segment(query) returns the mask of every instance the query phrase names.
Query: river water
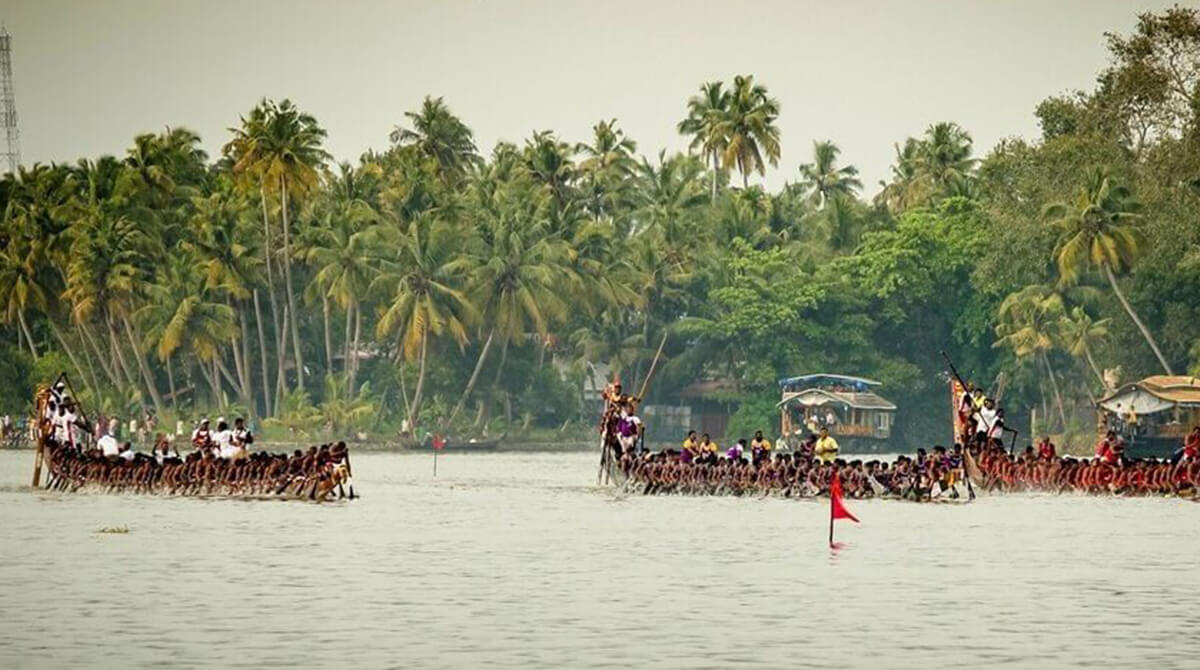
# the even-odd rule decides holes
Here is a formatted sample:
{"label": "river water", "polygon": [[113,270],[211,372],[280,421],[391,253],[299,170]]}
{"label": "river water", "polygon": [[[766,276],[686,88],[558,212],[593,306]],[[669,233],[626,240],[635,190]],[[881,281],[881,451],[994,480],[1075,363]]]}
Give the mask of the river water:
{"label": "river water", "polygon": [[[891,501],[849,501],[861,524],[838,521],[839,550],[827,547],[828,503],[777,499],[620,496],[595,484],[595,455],[580,453],[449,454],[441,457],[435,479],[429,454],[355,454],[359,501],[328,504],[29,492],[32,452],[1,452],[0,457],[0,668],[406,668],[497,667],[538,668],[733,668],[1132,667],[1200,668],[1200,504],[1177,500],[1028,496],[988,497],[967,505],[920,505]],[[105,527],[128,527],[128,534],[98,534]]]}

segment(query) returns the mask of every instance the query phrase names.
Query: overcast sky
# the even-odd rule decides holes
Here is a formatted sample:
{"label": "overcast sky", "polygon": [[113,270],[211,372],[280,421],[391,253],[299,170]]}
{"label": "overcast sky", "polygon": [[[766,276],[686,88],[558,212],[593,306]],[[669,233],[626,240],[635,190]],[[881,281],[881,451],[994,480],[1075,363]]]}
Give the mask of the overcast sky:
{"label": "overcast sky", "polygon": [[1037,136],[1033,107],[1048,95],[1091,86],[1106,60],[1103,31],[1131,31],[1138,11],[1165,9],[1170,0],[943,0],[720,2],[675,3],[653,0],[396,2],[272,0],[0,0],[0,16],[13,38],[15,87],[24,162],[74,161],[77,157],[124,153],[135,134],[172,125],[195,129],[212,155],[228,139],[227,129],[261,97],[290,98],[315,115],[328,133],[327,149],[339,160],[356,158],[368,147],[384,148],[389,131],[428,94],[440,95],[473,130],[484,154],[500,139],[520,142],[535,130],[553,129],[566,141],[586,140],[595,121],[614,117],[646,154],[687,147],[674,128],[701,82],[752,72],[781,103],[782,161],[766,180],[773,187],[795,178],[797,165],[809,159],[813,139],[832,139],[843,148],[843,159],[859,167],[870,192],[887,175],[894,144],[940,120],[956,121],[972,132],[980,155],[1006,135]]}

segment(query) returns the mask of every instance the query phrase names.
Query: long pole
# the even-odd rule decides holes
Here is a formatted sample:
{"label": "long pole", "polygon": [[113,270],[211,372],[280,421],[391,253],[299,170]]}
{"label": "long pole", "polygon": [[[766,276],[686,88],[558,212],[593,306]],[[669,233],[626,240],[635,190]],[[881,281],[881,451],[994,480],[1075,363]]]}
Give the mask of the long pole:
{"label": "long pole", "polygon": [[668,333],[664,332],[647,376],[644,380],[637,398],[639,402],[644,399],[649,383],[654,373],[667,339]]}
{"label": "long pole", "polygon": [[[967,484],[969,500],[974,500],[976,497],[971,480],[970,473],[966,471],[966,458],[968,458],[967,450],[970,448],[968,444],[963,444],[964,456],[964,463],[963,461],[965,479]],[[967,391],[967,385],[960,375],[949,357],[944,350],[940,352],[946,361],[952,373],[962,387],[965,394]],[[990,422],[984,422],[987,424],[985,435],[990,435],[991,429]]]}

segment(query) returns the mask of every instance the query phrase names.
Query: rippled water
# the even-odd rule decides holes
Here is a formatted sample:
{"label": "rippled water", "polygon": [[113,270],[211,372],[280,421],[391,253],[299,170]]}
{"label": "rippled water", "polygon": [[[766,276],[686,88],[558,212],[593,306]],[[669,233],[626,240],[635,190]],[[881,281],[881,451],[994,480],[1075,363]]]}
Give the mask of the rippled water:
{"label": "rippled water", "polygon": [[[189,668],[660,667],[914,668],[953,667],[1200,667],[1200,504],[1177,500],[1023,496],[982,499],[971,505],[921,505],[888,501],[850,502],[862,525],[839,523],[840,551],[826,546],[827,504],[779,499],[620,496],[595,486],[595,456],[588,454],[452,454],[441,457],[436,480],[427,454],[360,454],[353,457],[361,501],[323,504],[29,493],[32,452],[2,452],[0,464],[0,668]],[[128,526],[129,534],[97,534],[111,526]]]}

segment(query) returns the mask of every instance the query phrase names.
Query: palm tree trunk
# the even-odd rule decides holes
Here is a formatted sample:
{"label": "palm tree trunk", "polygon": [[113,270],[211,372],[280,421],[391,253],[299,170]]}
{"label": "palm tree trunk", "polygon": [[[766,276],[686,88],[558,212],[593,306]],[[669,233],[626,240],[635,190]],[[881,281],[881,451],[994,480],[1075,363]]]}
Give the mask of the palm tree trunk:
{"label": "palm tree trunk", "polygon": [[[101,388],[95,370],[91,355],[85,342],[81,349],[86,367],[80,372],[87,374],[92,389],[98,393]],[[70,357],[72,350],[68,345],[64,335],[59,329],[52,319],[48,319],[53,333],[60,342]]]}
{"label": "palm tree trunk", "polygon": [[90,368],[85,368],[81,366],[79,360],[51,318],[47,318],[52,333],[71,361],[75,369],[83,378],[85,385],[89,387],[93,392],[98,391],[98,386],[95,379],[94,374],[89,375]]}
{"label": "palm tree trunk", "polygon": [[494,377],[492,385],[494,388],[498,387],[502,376],[502,372],[507,359],[507,353],[509,341],[506,336],[502,343],[501,358]]}
{"label": "palm tree trunk", "polygon": [[484,343],[476,364],[464,390],[452,412],[446,422],[447,425],[453,422],[454,420],[461,411],[474,387],[485,361],[494,337],[494,327],[490,332]]}
{"label": "palm tree trunk", "polygon": [[353,303],[354,318],[355,322],[353,339],[350,357],[350,382],[348,386],[348,397],[354,396],[357,392],[356,384],[359,366],[359,360],[358,355],[362,322],[361,315],[361,311],[356,298]]}
{"label": "palm tree trunk", "polygon": [[24,315],[24,310],[17,309],[19,324],[34,360],[38,360],[39,355]]}
{"label": "palm tree trunk", "polygon": [[134,357],[150,395],[156,411],[159,416],[163,416],[164,408],[161,397],[158,391],[146,360],[138,345],[138,339],[135,334],[134,328],[126,316],[122,314],[121,318],[133,351]]}
{"label": "palm tree trunk", "polygon": [[328,297],[326,293],[322,290],[322,306],[324,343],[326,360],[325,359],[327,374],[334,374],[332,355],[332,344],[330,326],[330,309]]}
{"label": "palm tree trunk", "polygon": [[345,321],[343,347],[343,365],[342,372],[345,376],[349,377],[351,362],[351,351],[353,327],[353,320],[354,304],[350,302],[345,311]]}
{"label": "palm tree trunk", "polygon": [[260,353],[261,379],[263,398],[263,412],[269,416],[272,412],[271,395],[271,389],[266,344],[259,298],[257,288],[252,291],[255,314],[256,324]]}
{"label": "palm tree trunk", "polygon": [[282,399],[286,389],[286,368],[287,358],[286,343],[288,335],[288,309],[285,304],[282,324],[282,328],[279,334],[279,339],[277,343],[277,351],[279,354],[277,357],[277,369],[274,414],[278,417]]}
{"label": "palm tree trunk", "polygon": [[245,390],[241,388],[238,380],[234,374],[230,371],[224,362],[222,356],[220,355],[214,357],[215,364],[217,369],[226,379],[236,392],[244,399],[246,395]]}
{"label": "palm tree trunk", "polygon": [[419,372],[418,379],[410,409],[409,423],[416,435],[416,421],[420,411],[420,407],[422,400],[423,390],[426,375],[427,347],[429,334],[427,327],[423,332],[421,346]]}
{"label": "palm tree trunk", "polygon": [[[241,343],[236,339],[232,339],[229,344],[233,354],[235,369],[238,381],[234,386],[243,390],[245,389],[245,371],[246,363],[242,356]],[[239,327],[239,331],[245,331],[241,326],[242,323],[241,312],[235,304],[233,300],[228,300],[228,305],[234,312],[237,323]]]}
{"label": "palm tree trunk", "polygon": [[[284,341],[279,336],[282,330],[273,276],[271,258],[269,215],[265,191],[262,184],[260,184],[260,194],[262,205],[264,221],[264,254],[267,273],[267,291],[271,310],[274,341]],[[270,400],[270,393],[264,392],[267,399],[267,413],[277,414],[278,404],[278,391],[276,391],[276,401],[273,409]],[[285,355],[285,351],[277,346],[275,350],[278,367],[282,367],[278,360]],[[264,377],[264,389],[268,389],[271,385],[269,380]],[[266,364],[264,360],[264,368]]]}
{"label": "palm tree trunk", "polygon": [[1167,375],[1173,374],[1170,366],[1166,360],[1153,336],[1128,301],[1119,287],[1116,278],[1108,264],[1104,264],[1103,268],[1107,279],[1123,307],[1138,328],[1158,359]]}
{"label": "palm tree trunk", "polygon": [[211,409],[219,409],[220,405],[220,382],[219,377],[214,377],[215,369],[210,369],[210,366],[204,361],[199,361],[199,367],[210,387],[212,395],[211,399],[212,405]]}
{"label": "palm tree trunk", "polygon": [[76,329],[83,334],[83,340],[85,344],[85,349],[90,347],[100,364],[107,377],[114,387],[119,387],[121,383],[116,373],[114,368],[101,350],[98,344],[93,337],[88,327],[85,325]]}
{"label": "palm tree trunk", "polygon": [[168,378],[169,391],[171,395],[171,402],[172,408],[178,417],[179,412],[178,407],[178,391],[175,384],[173,372],[173,365],[171,356],[168,356],[165,361],[165,365]]}
{"label": "palm tree trunk", "polygon": [[297,389],[303,391],[305,387],[304,380],[304,368],[296,307],[292,280],[290,250],[290,239],[286,180],[281,173],[280,182],[281,214],[283,230],[283,250],[287,305],[290,311],[289,317],[297,374]]}
{"label": "palm tree trunk", "polygon": [[238,314],[241,330],[241,339],[243,370],[242,384],[245,392],[245,402],[247,411],[253,416],[257,416],[256,406],[253,398],[252,367],[248,319],[245,312],[246,305],[244,300],[239,300]]}
{"label": "palm tree trunk", "polygon": [[1057,408],[1060,415],[1062,429],[1065,431],[1067,427],[1067,421],[1061,394],[1056,375],[1053,370],[1044,351],[1040,352],[1039,356],[1046,370],[1051,383]]}
{"label": "palm tree trunk", "polygon": [[717,152],[714,149],[711,153],[712,161],[711,192],[711,200],[712,204],[716,204],[717,194],[717,185],[719,164]]}
{"label": "palm tree trunk", "polygon": [[1091,369],[1094,373],[1104,389],[1109,392],[1113,390],[1107,383],[1093,356],[1089,346],[1084,341],[1083,346],[1086,359]]}
{"label": "palm tree trunk", "polygon": [[136,387],[137,383],[126,361],[116,333],[116,328],[112,321],[111,315],[105,313],[105,319],[110,338],[110,345],[118,364],[119,368],[124,374],[123,384],[126,385]]}

